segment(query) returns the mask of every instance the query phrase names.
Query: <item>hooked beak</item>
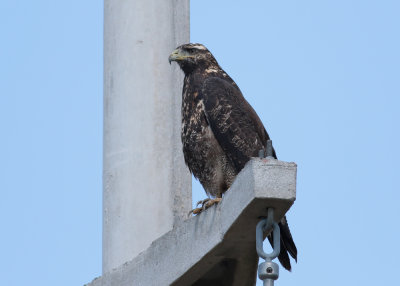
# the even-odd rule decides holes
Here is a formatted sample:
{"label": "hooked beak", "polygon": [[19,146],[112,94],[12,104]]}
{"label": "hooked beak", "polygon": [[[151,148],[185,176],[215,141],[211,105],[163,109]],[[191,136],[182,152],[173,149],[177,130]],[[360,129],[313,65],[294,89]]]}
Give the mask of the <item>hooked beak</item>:
{"label": "hooked beak", "polygon": [[192,57],[193,56],[190,56],[182,54],[180,49],[177,49],[173,51],[170,55],[168,59],[170,64],[171,64],[172,61],[177,61],[175,62],[179,61],[184,60],[184,59]]}
{"label": "hooked beak", "polygon": [[168,59],[169,60],[169,64],[171,64],[172,61],[176,61],[179,60],[179,49],[177,49],[173,51],[170,55]]}

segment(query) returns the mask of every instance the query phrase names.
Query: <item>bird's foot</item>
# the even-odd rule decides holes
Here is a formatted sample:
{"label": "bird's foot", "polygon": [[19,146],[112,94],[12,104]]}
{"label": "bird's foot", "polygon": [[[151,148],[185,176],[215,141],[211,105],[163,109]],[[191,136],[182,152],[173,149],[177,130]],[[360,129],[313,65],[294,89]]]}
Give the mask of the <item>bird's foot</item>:
{"label": "bird's foot", "polygon": [[[209,198],[202,200],[198,202],[197,201],[196,208],[192,210],[189,212],[189,216],[192,214],[197,215],[201,213],[201,212],[214,205],[215,204],[219,203],[222,199],[223,198],[218,198],[212,199]],[[198,208],[197,208],[200,204],[202,206]]]}

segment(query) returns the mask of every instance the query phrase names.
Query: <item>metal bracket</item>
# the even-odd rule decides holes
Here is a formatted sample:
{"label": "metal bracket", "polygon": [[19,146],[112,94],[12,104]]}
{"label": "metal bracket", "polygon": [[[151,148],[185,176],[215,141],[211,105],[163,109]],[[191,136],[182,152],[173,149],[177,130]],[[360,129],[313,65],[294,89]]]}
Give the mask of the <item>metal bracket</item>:
{"label": "metal bracket", "polygon": [[[274,208],[268,208],[268,214],[267,218],[262,220],[257,224],[256,229],[256,247],[257,253],[259,257],[264,259],[266,261],[259,265],[258,270],[258,275],[261,280],[263,280],[264,286],[274,286],[274,281],[278,279],[279,275],[279,265],[271,261],[280,254],[280,230],[278,224],[274,220]],[[273,251],[270,253],[265,253],[263,247],[263,238],[264,232],[270,231],[273,227]]]}

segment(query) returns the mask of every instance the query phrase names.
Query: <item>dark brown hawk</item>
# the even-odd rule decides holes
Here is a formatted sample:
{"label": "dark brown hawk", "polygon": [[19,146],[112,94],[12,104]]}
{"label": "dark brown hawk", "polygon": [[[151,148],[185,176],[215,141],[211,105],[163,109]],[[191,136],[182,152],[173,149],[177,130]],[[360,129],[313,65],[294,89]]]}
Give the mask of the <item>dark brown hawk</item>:
{"label": "dark brown hawk", "polygon": [[[185,74],[184,79],[182,105],[182,127],[181,136],[185,161],[189,169],[200,182],[209,196],[217,199],[206,202],[208,206],[221,199],[223,193],[229,189],[235,178],[252,156],[257,158],[259,150],[265,149],[269,136],[257,114],[243,96],[239,88],[226,72],[221,68],[214,57],[205,46],[198,44],[186,44],[180,46],[170,54],[169,61],[176,61]],[[281,250],[279,259],[284,268],[290,271],[291,267],[288,252],[297,262],[297,250],[293,240],[285,216],[279,224],[281,231]],[[272,155],[276,158],[275,150]]]}

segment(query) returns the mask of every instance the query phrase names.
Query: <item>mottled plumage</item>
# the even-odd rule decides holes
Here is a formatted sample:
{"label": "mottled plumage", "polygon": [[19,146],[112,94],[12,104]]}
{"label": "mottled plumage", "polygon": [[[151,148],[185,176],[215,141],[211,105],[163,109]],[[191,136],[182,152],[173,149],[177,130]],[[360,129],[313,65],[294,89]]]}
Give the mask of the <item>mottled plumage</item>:
{"label": "mottled plumage", "polygon": [[[219,65],[211,53],[202,44],[186,44],[177,48],[170,56],[169,60],[177,62],[185,74],[182,97],[182,138],[184,158],[188,167],[193,174],[201,183],[209,196],[221,198],[223,193],[228,190],[235,178],[251,157],[257,157],[260,149],[264,149],[269,136],[255,111],[245,99],[237,85]],[[289,252],[293,258],[297,259],[297,251],[291,235],[285,218],[280,222],[281,232],[281,251],[279,259],[284,267],[289,270],[291,269],[290,262],[287,252]],[[273,154],[276,159],[275,150]]]}

